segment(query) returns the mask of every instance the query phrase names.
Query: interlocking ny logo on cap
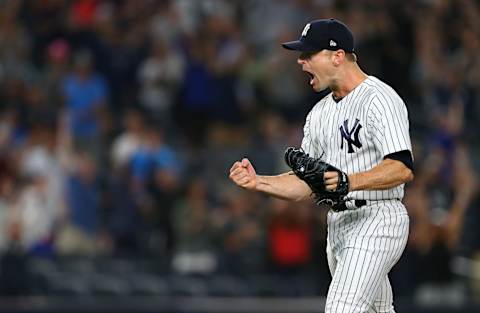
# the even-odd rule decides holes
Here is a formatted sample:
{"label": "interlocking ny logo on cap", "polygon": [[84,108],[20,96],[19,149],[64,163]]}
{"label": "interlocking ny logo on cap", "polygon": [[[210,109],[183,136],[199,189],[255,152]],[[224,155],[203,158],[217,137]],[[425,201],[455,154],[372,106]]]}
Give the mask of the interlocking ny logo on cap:
{"label": "interlocking ny logo on cap", "polygon": [[337,44],[334,40],[330,40],[329,45],[331,46],[329,47],[333,47],[337,46]]}
{"label": "interlocking ny logo on cap", "polygon": [[302,32],[301,36],[304,37],[306,36],[310,28],[310,23],[308,23],[304,28]]}

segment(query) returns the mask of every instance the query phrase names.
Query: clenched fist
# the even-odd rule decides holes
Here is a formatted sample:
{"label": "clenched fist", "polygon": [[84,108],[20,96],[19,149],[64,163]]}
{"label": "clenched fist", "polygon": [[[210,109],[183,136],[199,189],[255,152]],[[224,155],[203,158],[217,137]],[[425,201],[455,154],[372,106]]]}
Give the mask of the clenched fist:
{"label": "clenched fist", "polygon": [[234,183],[243,188],[250,190],[254,190],[257,186],[258,181],[257,180],[257,176],[255,170],[250,162],[247,158],[244,158],[240,161],[235,162],[231,168],[229,177]]}

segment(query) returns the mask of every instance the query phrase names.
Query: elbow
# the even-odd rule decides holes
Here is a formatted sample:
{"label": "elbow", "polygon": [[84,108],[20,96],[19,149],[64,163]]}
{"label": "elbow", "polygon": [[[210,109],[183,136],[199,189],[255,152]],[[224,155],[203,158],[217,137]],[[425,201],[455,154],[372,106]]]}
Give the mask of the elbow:
{"label": "elbow", "polygon": [[412,170],[408,168],[407,167],[404,171],[404,178],[403,180],[405,183],[410,182],[414,179],[414,175]]}

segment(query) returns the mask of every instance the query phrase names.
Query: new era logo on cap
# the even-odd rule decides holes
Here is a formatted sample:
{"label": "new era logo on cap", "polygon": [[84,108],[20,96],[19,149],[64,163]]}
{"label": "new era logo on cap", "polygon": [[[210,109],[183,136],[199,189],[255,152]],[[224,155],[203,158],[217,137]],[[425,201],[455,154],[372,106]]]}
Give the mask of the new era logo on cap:
{"label": "new era logo on cap", "polygon": [[353,36],[349,28],[341,22],[335,19],[321,19],[319,20],[315,20],[305,25],[302,32],[299,40],[283,43],[282,46],[286,49],[311,52],[323,50],[323,49],[334,50],[342,49],[351,54],[354,50],[354,41]]}

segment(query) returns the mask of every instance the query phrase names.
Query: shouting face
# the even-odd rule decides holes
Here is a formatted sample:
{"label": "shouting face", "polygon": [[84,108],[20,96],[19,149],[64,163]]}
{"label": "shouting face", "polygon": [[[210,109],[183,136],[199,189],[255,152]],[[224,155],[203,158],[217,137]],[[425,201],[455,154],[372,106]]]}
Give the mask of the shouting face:
{"label": "shouting face", "polygon": [[336,68],[335,56],[333,52],[328,50],[321,50],[323,51],[309,52],[302,52],[297,61],[302,67],[302,70],[307,73],[309,79],[309,83],[315,91],[319,92],[331,86],[332,80],[335,76]]}

